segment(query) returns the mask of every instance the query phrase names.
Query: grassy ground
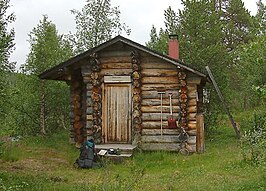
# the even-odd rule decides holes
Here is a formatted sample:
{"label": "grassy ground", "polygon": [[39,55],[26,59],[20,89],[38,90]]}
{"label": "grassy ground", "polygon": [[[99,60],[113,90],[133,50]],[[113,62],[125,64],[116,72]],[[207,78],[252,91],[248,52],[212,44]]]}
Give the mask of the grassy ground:
{"label": "grassy ground", "polygon": [[106,161],[104,168],[86,170],[82,169],[74,169],[73,163],[79,154],[78,150],[69,145],[67,132],[63,132],[49,137],[31,137],[15,143],[8,143],[6,152],[2,157],[0,164],[0,190],[83,190],[142,190],[182,190],[261,190],[266,190],[266,168],[253,166],[242,161],[241,153],[238,140],[235,138],[233,129],[227,124],[221,123],[216,132],[210,140],[206,141],[206,152],[203,154],[194,154],[190,156],[182,156],[176,153],[160,152],[137,152],[132,159],[127,160],[121,164],[116,164]]}

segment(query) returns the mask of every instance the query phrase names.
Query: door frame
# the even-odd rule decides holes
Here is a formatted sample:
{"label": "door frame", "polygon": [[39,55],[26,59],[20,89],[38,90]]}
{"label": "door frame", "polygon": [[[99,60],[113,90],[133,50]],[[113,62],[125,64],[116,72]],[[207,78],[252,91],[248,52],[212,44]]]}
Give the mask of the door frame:
{"label": "door frame", "polygon": [[[132,142],[132,131],[133,133],[132,124],[132,112],[133,108],[132,103],[132,83],[126,82],[106,82],[102,84],[102,142],[105,143],[112,143],[131,144]],[[123,86],[127,85],[129,89],[129,99],[128,101],[129,105],[128,112],[129,116],[127,120],[128,120],[129,129],[128,134],[128,141],[126,142],[122,142],[108,141],[108,135],[107,137],[108,131],[108,115],[107,117],[108,109],[107,101],[106,97],[107,95],[106,88],[107,90],[106,86]]]}

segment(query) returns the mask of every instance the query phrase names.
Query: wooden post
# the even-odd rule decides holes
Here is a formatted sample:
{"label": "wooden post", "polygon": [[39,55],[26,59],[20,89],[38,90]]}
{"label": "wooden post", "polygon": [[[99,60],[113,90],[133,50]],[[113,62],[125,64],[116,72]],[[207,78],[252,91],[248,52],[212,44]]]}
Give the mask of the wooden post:
{"label": "wooden post", "polygon": [[237,136],[237,138],[238,138],[242,137],[240,135],[240,131],[237,127],[235,122],[234,122],[233,118],[223,97],[221,93],[215,80],[214,81],[214,76],[213,76],[211,71],[209,67],[207,66],[206,65],[206,69],[212,82],[212,84],[213,84],[216,91],[223,105],[224,109],[227,113],[231,123],[234,129]]}
{"label": "wooden post", "polygon": [[205,149],[204,138],[204,115],[202,114],[197,114],[196,119],[196,125],[197,129],[196,138],[196,149],[197,153],[204,153]]}

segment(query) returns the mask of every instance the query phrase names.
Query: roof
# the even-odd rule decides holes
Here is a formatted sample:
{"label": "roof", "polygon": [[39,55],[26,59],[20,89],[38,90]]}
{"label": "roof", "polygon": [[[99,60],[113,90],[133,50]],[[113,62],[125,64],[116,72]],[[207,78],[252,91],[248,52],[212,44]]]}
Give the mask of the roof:
{"label": "roof", "polygon": [[136,49],[147,53],[151,55],[159,58],[175,65],[179,68],[181,68],[191,72],[201,77],[206,78],[207,78],[207,75],[183,63],[182,61],[171,58],[165,55],[161,54],[146,47],[122,36],[119,35],[114,38],[91,49],[74,57],[73,57],[66,61],[61,63],[56,66],[49,69],[38,75],[40,79],[53,79],[52,76],[57,74],[57,75],[61,73],[68,67],[74,64],[83,59],[88,57],[93,53],[97,52],[114,44],[118,42],[121,42],[126,44]]}

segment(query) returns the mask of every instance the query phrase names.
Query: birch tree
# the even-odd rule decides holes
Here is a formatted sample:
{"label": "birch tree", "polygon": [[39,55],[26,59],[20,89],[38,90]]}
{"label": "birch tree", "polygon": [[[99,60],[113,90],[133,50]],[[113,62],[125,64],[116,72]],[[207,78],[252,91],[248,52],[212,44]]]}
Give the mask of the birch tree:
{"label": "birch tree", "polygon": [[74,45],[76,54],[83,52],[108,40],[112,38],[113,36],[118,35],[125,31],[129,36],[130,30],[126,25],[126,24],[121,22],[120,13],[119,7],[111,7],[111,0],[87,0],[85,5],[81,11],[77,10],[71,10],[72,14],[75,16],[76,28],[76,33],[71,35],[71,39]]}
{"label": "birch tree", "polygon": [[36,104],[37,114],[39,114],[38,120],[40,125],[40,131],[43,135],[47,133],[47,129],[49,125],[46,124],[46,120],[49,116],[49,123],[59,118],[58,113],[58,108],[65,105],[61,102],[66,102],[68,99],[66,89],[64,94],[61,89],[67,87],[61,87],[56,84],[52,82],[43,80],[39,80],[36,76],[42,72],[66,60],[72,56],[72,51],[68,42],[63,35],[59,35],[54,24],[50,20],[49,22],[48,16],[43,16],[43,18],[37,26],[32,31],[29,35],[29,41],[31,48],[25,64],[21,67],[25,74],[32,76],[36,79],[32,85],[35,87],[36,91],[31,93],[36,94],[36,99],[40,102]]}

